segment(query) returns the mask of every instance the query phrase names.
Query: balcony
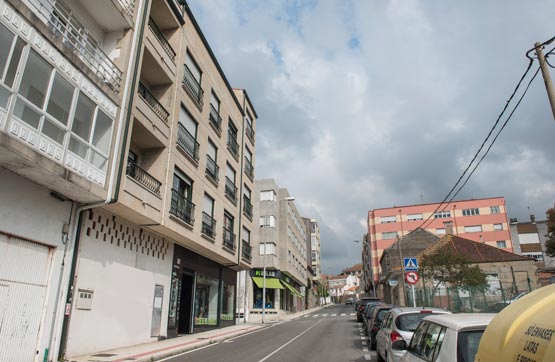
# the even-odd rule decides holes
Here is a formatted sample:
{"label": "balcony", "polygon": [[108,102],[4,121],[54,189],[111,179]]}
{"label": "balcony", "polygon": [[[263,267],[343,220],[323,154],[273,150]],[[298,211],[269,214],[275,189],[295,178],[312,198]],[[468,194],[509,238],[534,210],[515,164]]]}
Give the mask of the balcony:
{"label": "balcony", "polygon": [[246,127],[245,131],[248,138],[254,146],[254,139],[255,141],[254,135],[254,131],[252,126],[253,125],[248,122],[246,122]]}
{"label": "balcony", "polygon": [[242,240],[242,253],[241,251],[242,257],[243,259],[250,263],[252,260],[252,249],[251,244],[244,240]]}
{"label": "balcony", "polygon": [[162,121],[167,122],[168,121],[169,113],[161,103],[154,96],[146,87],[142,82],[139,82],[138,93],[142,98],[149,106],[158,116]]}
{"label": "balcony", "polygon": [[219,136],[221,133],[221,126],[222,120],[218,112],[211,103],[210,107],[210,111],[209,118],[210,124],[218,134]]}
{"label": "balcony", "polygon": [[236,204],[237,200],[237,188],[234,183],[235,182],[231,181],[226,175],[225,192],[225,194],[232,202]]}
{"label": "balcony", "polygon": [[202,233],[212,239],[214,239],[216,234],[216,220],[211,217],[211,216],[204,212],[203,211],[202,218]]}
{"label": "balcony", "polygon": [[172,189],[171,205],[170,210],[170,214],[174,215],[179,219],[190,225],[194,225],[194,211],[195,205],[183,195],[174,189]]}
{"label": "balcony", "polygon": [[217,184],[219,180],[219,175],[218,177],[219,171],[219,167],[215,161],[208,155],[207,156],[207,160],[206,169],[205,171],[207,176],[209,176],[211,180],[215,182]]}
{"label": "balcony", "polygon": [[178,133],[177,143],[179,147],[186,154],[184,155],[188,156],[197,166],[199,158],[199,144],[196,140],[183,125],[179,124]]}
{"label": "balcony", "polygon": [[235,237],[236,237],[232,230],[229,229],[224,227],[223,230],[223,246],[231,251],[235,252]]}
{"label": "balcony", "polygon": [[[120,90],[122,78],[122,71],[118,68],[101,48],[100,43],[83,24],[81,20],[76,18],[71,10],[60,2],[52,0],[31,0],[29,3],[38,17],[49,26],[52,31],[54,36],[61,39],[66,48],[75,53],[80,60],[104,83],[117,94]],[[93,11],[90,14],[98,24],[107,25],[100,28],[113,28],[116,21],[110,22],[106,22],[106,18],[114,18],[115,14],[110,14],[102,16],[95,16],[94,7],[90,8],[84,4],[85,9]],[[129,24],[125,21],[116,28],[128,28]],[[113,7],[114,13],[120,14],[117,8]],[[108,1],[107,4],[114,6],[113,1]],[[131,1],[124,1],[125,4]]]}
{"label": "balcony", "polygon": [[132,178],[145,188],[150,191],[157,195],[160,195],[161,182],[157,180],[147,172],[132,161],[128,160],[126,171],[126,174]]}
{"label": "balcony", "polygon": [[254,178],[254,168],[250,160],[246,157],[245,158],[245,173],[249,178],[252,182]]}
{"label": "balcony", "polygon": [[152,18],[149,18],[149,24],[148,22],[149,27],[164,50],[168,56],[172,61],[175,65],[175,61],[176,53],[172,46],[171,46],[169,42],[155,22]]}
{"label": "balcony", "polygon": [[249,198],[245,195],[243,195],[243,204],[244,202],[243,211],[244,215],[251,221],[252,221],[253,213],[253,206]]}
{"label": "balcony", "polygon": [[239,145],[236,139],[236,134],[230,131],[228,131],[228,140],[227,144],[228,148],[232,154],[236,159],[238,159],[239,151]]}
{"label": "balcony", "polygon": [[186,65],[185,66],[185,74],[184,78],[183,83],[184,88],[194,102],[200,110],[202,110],[203,104],[203,100],[204,92],[202,89],[200,84]]}

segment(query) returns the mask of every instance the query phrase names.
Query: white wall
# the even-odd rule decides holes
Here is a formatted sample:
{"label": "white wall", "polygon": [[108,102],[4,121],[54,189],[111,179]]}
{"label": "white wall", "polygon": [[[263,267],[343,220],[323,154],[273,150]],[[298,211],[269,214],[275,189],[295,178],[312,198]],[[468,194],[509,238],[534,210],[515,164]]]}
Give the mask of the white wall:
{"label": "white wall", "polygon": [[[167,335],[167,320],[170,290],[170,274],[172,269],[173,251],[173,244],[143,229],[143,236],[138,243],[126,242],[140,234],[140,228],[120,218],[116,218],[114,229],[112,215],[95,208],[92,221],[87,217],[83,227],[77,276],[76,298],[78,289],[93,290],[92,310],[77,309],[77,302],[73,302],[67,356],[75,356],[153,341],[158,337],[151,337],[151,323],[155,284],[164,285],[161,332],[163,336]],[[163,250],[163,257],[146,255],[146,248],[151,249]],[[151,242],[146,242],[147,236],[151,236]],[[103,234],[107,234],[107,241],[103,240]],[[139,244],[139,251],[134,249]]]}

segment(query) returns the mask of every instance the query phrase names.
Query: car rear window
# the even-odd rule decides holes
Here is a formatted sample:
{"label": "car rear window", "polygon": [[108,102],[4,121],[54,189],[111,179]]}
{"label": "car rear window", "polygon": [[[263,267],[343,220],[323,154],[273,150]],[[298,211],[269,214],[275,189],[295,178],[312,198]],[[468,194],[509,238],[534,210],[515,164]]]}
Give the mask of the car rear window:
{"label": "car rear window", "polygon": [[413,313],[409,314],[402,314],[398,316],[395,322],[397,328],[403,331],[407,331],[414,332],[420,321],[425,317],[431,315],[428,313]]}
{"label": "car rear window", "polygon": [[458,334],[457,347],[457,362],[474,362],[475,358],[481,338],[485,330],[479,330],[477,331],[471,331],[461,332]]}
{"label": "car rear window", "polygon": [[376,322],[377,321],[381,322],[386,313],[390,310],[388,309],[380,309],[377,314],[376,318]]}

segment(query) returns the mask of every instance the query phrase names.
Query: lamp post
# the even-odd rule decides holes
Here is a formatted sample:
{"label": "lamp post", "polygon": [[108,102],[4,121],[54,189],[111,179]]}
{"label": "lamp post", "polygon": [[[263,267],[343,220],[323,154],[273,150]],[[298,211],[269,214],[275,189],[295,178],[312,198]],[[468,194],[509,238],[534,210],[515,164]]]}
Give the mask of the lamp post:
{"label": "lamp post", "polygon": [[[266,251],[267,244],[266,237],[263,242],[264,247],[263,256],[263,280],[262,301],[262,314],[261,323],[263,324],[265,323],[264,318],[265,318],[266,302],[266,255],[267,249]],[[278,200],[274,203],[271,205],[274,206],[280,201],[293,201],[296,199],[293,197],[288,196],[290,197],[286,197],[282,200]],[[276,227],[277,229],[277,224]]]}

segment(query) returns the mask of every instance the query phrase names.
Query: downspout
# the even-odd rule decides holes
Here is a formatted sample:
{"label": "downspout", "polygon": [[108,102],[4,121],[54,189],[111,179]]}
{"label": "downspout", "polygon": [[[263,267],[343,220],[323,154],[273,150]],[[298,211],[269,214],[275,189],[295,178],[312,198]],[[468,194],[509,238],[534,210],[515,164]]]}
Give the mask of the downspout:
{"label": "downspout", "polygon": [[84,215],[84,211],[94,208],[116,203],[118,199],[121,186],[122,174],[124,167],[124,162],[133,106],[134,94],[134,90],[136,87],[139,63],[140,53],[142,49],[142,44],[146,20],[148,16],[148,0],[139,0],[140,4],[138,8],[138,13],[142,13],[140,21],[135,23],[135,32],[132,43],[130,54],[135,54],[129,58],[128,69],[133,69],[127,75],[122,98],[124,103],[127,98],[127,107],[120,114],[118,132],[116,138],[116,145],[120,145],[120,155],[118,163],[112,162],[111,173],[106,200],[103,202],[85,205],[77,208],[76,213],[78,215],[76,231],[68,285],[64,316],[62,324],[62,328],[58,352],[58,360],[62,362],[65,358],[69,328],[70,319],[70,313],[73,301],[74,289],[76,278],[76,270],[79,257],[81,227]]}

